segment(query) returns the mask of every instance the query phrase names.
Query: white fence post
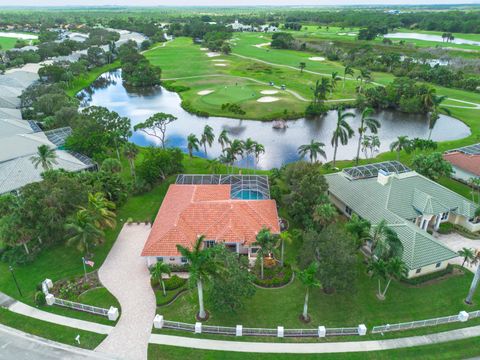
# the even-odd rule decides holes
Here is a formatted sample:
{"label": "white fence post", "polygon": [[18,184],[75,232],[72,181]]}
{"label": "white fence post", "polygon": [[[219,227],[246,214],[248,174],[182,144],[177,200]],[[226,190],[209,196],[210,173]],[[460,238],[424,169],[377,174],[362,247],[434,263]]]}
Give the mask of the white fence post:
{"label": "white fence post", "polygon": [[164,324],[164,320],[162,315],[157,314],[154,319],[153,324],[154,324],[154,328],[161,329],[162,329]]}
{"label": "white fence post", "polygon": [[112,321],[116,321],[118,319],[119,315],[118,308],[111,306],[107,313],[108,319]]}
{"label": "white fence post", "polygon": [[365,324],[360,324],[358,327],[358,335],[362,336],[366,335],[367,331],[367,326],[366,328]]}
{"label": "white fence post", "polygon": [[197,334],[201,334],[202,332],[202,323],[200,322],[196,322],[195,325],[195,333]]}
{"label": "white fence post", "polygon": [[243,326],[241,325],[236,325],[235,334],[237,336],[242,336],[243,332]]}
{"label": "white fence post", "polygon": [[282,338],[284,337],[284,327],[282,326],[278,326],[277,329],[277,337]]}
{"label": "white fence post", "polygon": [[50,306],[54,305],[55,301],[55,298],[53,294],[47,294],[45,298],[46,302],[46,304]]}
{"label": "white fence post", "polygon": [[465,311],[460,311],[458,315],[458,319],[460,322],[464,322],[468,321],[469,317],[469,313],[468,313]]}
{"label": "white fence post", "polygon": [[319,326],[318,329],[318,337],[326,337],[326,330],[325,326]]}
{"label": "white fence post", "polygon": [[53,283],[52,280],[47,278],[47,279],[44,280],[45,283],[48,289],[51,289],[53,287]]}

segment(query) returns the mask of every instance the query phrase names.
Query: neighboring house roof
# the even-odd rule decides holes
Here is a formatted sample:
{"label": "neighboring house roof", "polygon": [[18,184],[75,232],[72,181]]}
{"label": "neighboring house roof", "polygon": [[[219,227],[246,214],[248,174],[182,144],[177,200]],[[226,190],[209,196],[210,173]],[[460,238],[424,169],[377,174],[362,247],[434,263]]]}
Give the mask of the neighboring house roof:
{"label": "neighboring house roof", "polygon": [[[0,118],[0,139],[20,134],[29,134],[34,132],[28,121],[9,118],[5,119],[6,118]],[[1,112],[0,115],[1,117]]]}
{"label": "neighboring house roof", "polygon": [[474,175],[480,176],[480,154],[469,154],[459,151],[455,151],[453,152],[445,153],[443,156],[445,160],[449,162],[454,166],[458,168],[462,169]]}
{"label": "neighboring house roof", "polygon": [[221,242],[241,243],[248,246],[255,242],[257,233],[264,227],[268,228],[274,233],[280,232],[278,215],[275,200],[234,200],[230,199],[231,185],[181,185],[175,184],[170,186],[158,213],[150,234],[142,252],[142,256],[180,256],[175,245],[179,244],[188,248],[193,245],[199,235],[205,235],[206,239]]}
{"label": "neighboring house roof", "polygon": [[[0,163],[0,194],[7,193],[18,189],[30,183],[42,181],[41,175],[44,170],[41,166],[35,167],[32,162],[31,155],[27,156],[24,156]],[[63,169],[67,171],[73,172],[85,170],[92,167],[93,163],[86,163],[82,161],[73,154],[63,150],[57,150],[56,153],[57,157],[56,158],[57,164],[53,164],[53,169]]]}
{"label": "neighboring house roof", "polygon": [[385,219],[389,226],[396,231],[404,247],[403,259],[409,269],[414,269],[456,257],[456,253],[414,224],[412,220],[422,214],[427,215],[439,214],[448,211],[470,218],[475,213],[475,206],[463,197],[415,172],[413,171],[391,176],[387,184],[383,185],[378,182],[376,177],[353,180],[343,172],[325,175],[329,188],[329,192],[339,199],[361,217],[368,220],[374,225]]}
{"label": "neighboring house roof", "polygon": [[56,148],[55,144],[51,142],[43,132],[39,132],[37,133],[29,133],[19,134],[7,137],[1,139],[0,148],[0,163],[6,161],[25,156],[30,155],[37,153],[39,145],[46,145],[53,149]]}

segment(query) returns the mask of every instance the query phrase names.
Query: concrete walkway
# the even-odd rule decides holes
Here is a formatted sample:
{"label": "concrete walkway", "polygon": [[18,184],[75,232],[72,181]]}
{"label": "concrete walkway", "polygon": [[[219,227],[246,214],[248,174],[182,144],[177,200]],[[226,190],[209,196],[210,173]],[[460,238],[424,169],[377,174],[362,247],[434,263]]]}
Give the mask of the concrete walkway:
{"label": "concrete walkway", "polygon": [[377,351],[433,344],[476,337],[480,337],[480,326],[472,327],[427,335],[395,339],[372,341],[340,342],[310,343],[279,343],[245,342],[214,340],[182,337],[156,334],[151,334],[150,343],[154,344],[175,346],[192,348],[196,349],[262,353],[296,353],[300,354],[313,353],[332,353],[355,352]]}
{"label": "concrete walkway", "polygon": [[30,360],[34,359],[51,360],[66,359],[73,360],[100,359],[102,360],[115,359],[107,355],[63,344],[32,335],[6,326],[0,324],[0,359]]}
{"label": "concrete walkway", "polygon": [[[438,240],[448,246],[453,251],[457,252],[463,248],[469,248],[475,250],[480,250],[480,240],[472,240],[467,238],[455,232],[454,233],[443,235],[439,234],[437,237]],[[474,273],[479,265],[472,265],[465,263],[464,267]],[[458,257],[449,261],[455,264],[462,265],[464,258]]]}
{"label": "concrete walkway", "polygon": [[99,270],[99,278],[102,283],[118,300],[121,306],[121,315],[117,324],[106,339],[98,346],[96,350],[130,360],[147,359],[147,347],[156,310],[156,300],[151,286],[149,273],[145,260],[140,255],[151,228],[147,225],[136,225],[132,224],[124,226],[108,256]]}

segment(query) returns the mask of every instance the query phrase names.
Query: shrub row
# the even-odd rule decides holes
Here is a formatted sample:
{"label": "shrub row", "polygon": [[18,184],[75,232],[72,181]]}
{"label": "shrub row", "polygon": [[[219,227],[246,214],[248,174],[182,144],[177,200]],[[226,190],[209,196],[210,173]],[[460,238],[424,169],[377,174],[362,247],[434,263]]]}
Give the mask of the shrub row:
{"label": "shrub row", "polygon": [[446,268],[440,271],[435,272],[421,276],[409,279],[404,279],[401,281],[410,285],[418,285],[441,277],[451,273],[453,272],[454,266],[450,264],[446,267]]}
{"label": "shrub row", "polygon": [[260,279],[259,275],[255,278],[254,283],[257,285],[262,287],[273,288],[282,286],[288,283],[291,279],[293,275],[293,270],[289,265],[285,265],[283,268],[278,266],[273,268],[266,268],[264,271],[264,280]]}

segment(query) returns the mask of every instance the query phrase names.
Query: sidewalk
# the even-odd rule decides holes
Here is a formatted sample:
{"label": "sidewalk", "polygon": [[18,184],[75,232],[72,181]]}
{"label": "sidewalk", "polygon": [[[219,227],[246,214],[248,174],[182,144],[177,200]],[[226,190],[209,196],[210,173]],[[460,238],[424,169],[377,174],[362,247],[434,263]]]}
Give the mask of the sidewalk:
{"label": "sidewalk", "polygon": [[215,340],[155,334],[151,334],[150,343],[153,344],[166,345],[208,350],[232,351],[241,352],[266,353],[296,353],[300,354],[358,352],[377,351],[433,344],[470,338],[480,336],[480,326],[472,327],[427,335],[395,339],[371,341],[338,342],[318,343],[275,343],[253,342],[246,342]]}

